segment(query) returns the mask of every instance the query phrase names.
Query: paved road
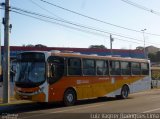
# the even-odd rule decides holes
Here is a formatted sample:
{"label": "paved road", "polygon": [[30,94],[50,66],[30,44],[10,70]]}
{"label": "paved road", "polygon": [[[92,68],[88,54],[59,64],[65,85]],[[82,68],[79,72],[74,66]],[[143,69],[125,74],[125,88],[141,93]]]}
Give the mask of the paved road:
{"label": "paved road", "polygon": [[160,113],[160,89],[154,89],[152,90],[138,93],[130,95],[128,99],[124,100],[120,100],[112,98],[95,99],[82,101],[78,102],[77,105],[69,107],[64,107],[63,105],[59,104],[46,104],[28,103],[21,105],[17,105],[2,107],[0,107],[0,111],[3,112],[2,117],[6,115],[5,114],[7,111],[9,115],[12,112],[12,113],[16,115],[10,115],[11,116],[17,116],[18,118],[27,119],[36,119],[34,118],[41,119],[63,119],[61,118],[69,119],[67,118],[74,119],[86,119],[84,118],[93,119],[101,119],[102,117],[106,119],[106,118],[109,119],[109,116],[113,116],[111,117],[115,119],[121,118],[117,116],[125,117],[127,115],[123,115],[126,113],[130,113],[134,114],[135,113],[140,113],[145,115],[138,115],[144,117],[144,119],[147,118],[144,116],[149,116],[153,119],[160,118],[160,114],[150,115],[146,115],[144,114],[153,113]]}

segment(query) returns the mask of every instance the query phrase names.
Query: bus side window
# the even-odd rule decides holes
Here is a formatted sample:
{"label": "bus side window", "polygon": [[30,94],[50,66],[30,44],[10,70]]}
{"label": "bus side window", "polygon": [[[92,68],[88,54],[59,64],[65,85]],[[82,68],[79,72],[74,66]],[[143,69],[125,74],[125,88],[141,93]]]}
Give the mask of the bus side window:
{"label": "bus side window", "polygon": [[134,75],[140,75],[141,74],[140,63],[133,62],[131,63],[132,73]]}
{"label": "bus side window", "polygon": [[81,73],[81,59],[77,58],[68,58],[68,75],[81,75],[82,71]]}
{"label": "bus side window", "polygon": [[110,74],[113,75],[120,75],[121,73],[120,62],[118,61],[110,61],[109,65],[110,63]]}
{"label": "bus side window", "polygon": [[130,75],[131,73],[131,69],[130,62],[128,62],[122,61],[121,64],[121,74],[124,75]]}
{"label": "bus side window", "polygon": [[86,75],[96,75],[95,64],[95,60],[91,59],[83,59],[83,74]]}
{"label": "bus side window", "polygon": [[108,61],[102,60],[97,60],[96,63],[96,67],[97,75],[108,75]]}
{"label": "bus side window", "polygon": [[61,78],[64,74],[64,58],[62,57],[55,56],[51,56],[48,58],[48,62],[49,70],[48,68],[49,74],[48,79],[49,77],[49,83],[51,83],[51,84],[61,79]]}
{"label": "bus side window", "polygon": [[146,63],[141,63],[141,74],[144,75],[149,75],[149,65]]}

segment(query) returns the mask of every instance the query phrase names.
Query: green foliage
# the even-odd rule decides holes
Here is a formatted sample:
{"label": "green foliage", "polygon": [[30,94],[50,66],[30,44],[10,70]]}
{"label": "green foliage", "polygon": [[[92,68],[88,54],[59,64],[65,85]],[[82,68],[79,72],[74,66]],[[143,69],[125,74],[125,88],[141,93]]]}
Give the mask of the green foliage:
{"label": "green foliage", "polygon": [[149,52],[148,57],[151,61],[152,62],[160,62],[160,51],[156,52],[158,53],[150,53]]}
{"label": "green foliage", "polygon": [[148,57],[151,61],[152,62],[156,62],[156,54],[150,53],[149,52]]}
{"label": "green foliage", "polygon": [[158,71],[154,70],[156,71],[152,71],[152,77],[155,79],[160,79],[160,71],[156,70]]}
{"label": "green foliage", "polygon": [[92,45],[88,47],[90,48],[94,48],[103,49],[108,49],[103,45]]}

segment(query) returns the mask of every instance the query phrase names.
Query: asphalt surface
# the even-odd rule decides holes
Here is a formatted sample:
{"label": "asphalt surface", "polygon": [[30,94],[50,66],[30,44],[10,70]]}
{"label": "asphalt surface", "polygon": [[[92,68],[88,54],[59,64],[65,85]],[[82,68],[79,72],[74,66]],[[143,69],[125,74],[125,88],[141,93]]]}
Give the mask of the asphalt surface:
{"label": "asphalt surface", "polygon": [[4,118],[8,117],[17,119],[113,119],[111,118],[116,119],[122,118],[120,119],[126,119],[127,117],[131,119],[133,118],[135,119],[134,114],[136,114],[137,118],[141,119],[140,116],[143,119],[160,119],[160,89],[155,89],[147,91],[131,94],[128,99],[122,100],[121,99],[109,98],[94,99],[79,101],[75,106],[65,107],[63,104],[59,103],[33,103],[33,102],[21,104],[16,104],[4,106],[0,106],[0,111],[1,115],[0,118]]}

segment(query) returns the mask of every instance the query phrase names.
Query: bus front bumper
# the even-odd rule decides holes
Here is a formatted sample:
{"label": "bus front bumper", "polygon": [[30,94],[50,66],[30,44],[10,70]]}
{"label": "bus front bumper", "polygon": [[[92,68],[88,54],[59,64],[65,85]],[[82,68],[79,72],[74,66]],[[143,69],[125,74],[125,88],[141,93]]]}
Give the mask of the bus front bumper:
{"label": "bus front bumper", "polygon": [[44,93],[42,93],[31,95],[25,94],[27,95],[23,94],[23,95],[19,93],[16,92],[15,94],[15,98],[18,100],[28,100],[38,102],[45,102],[46,97]]}

